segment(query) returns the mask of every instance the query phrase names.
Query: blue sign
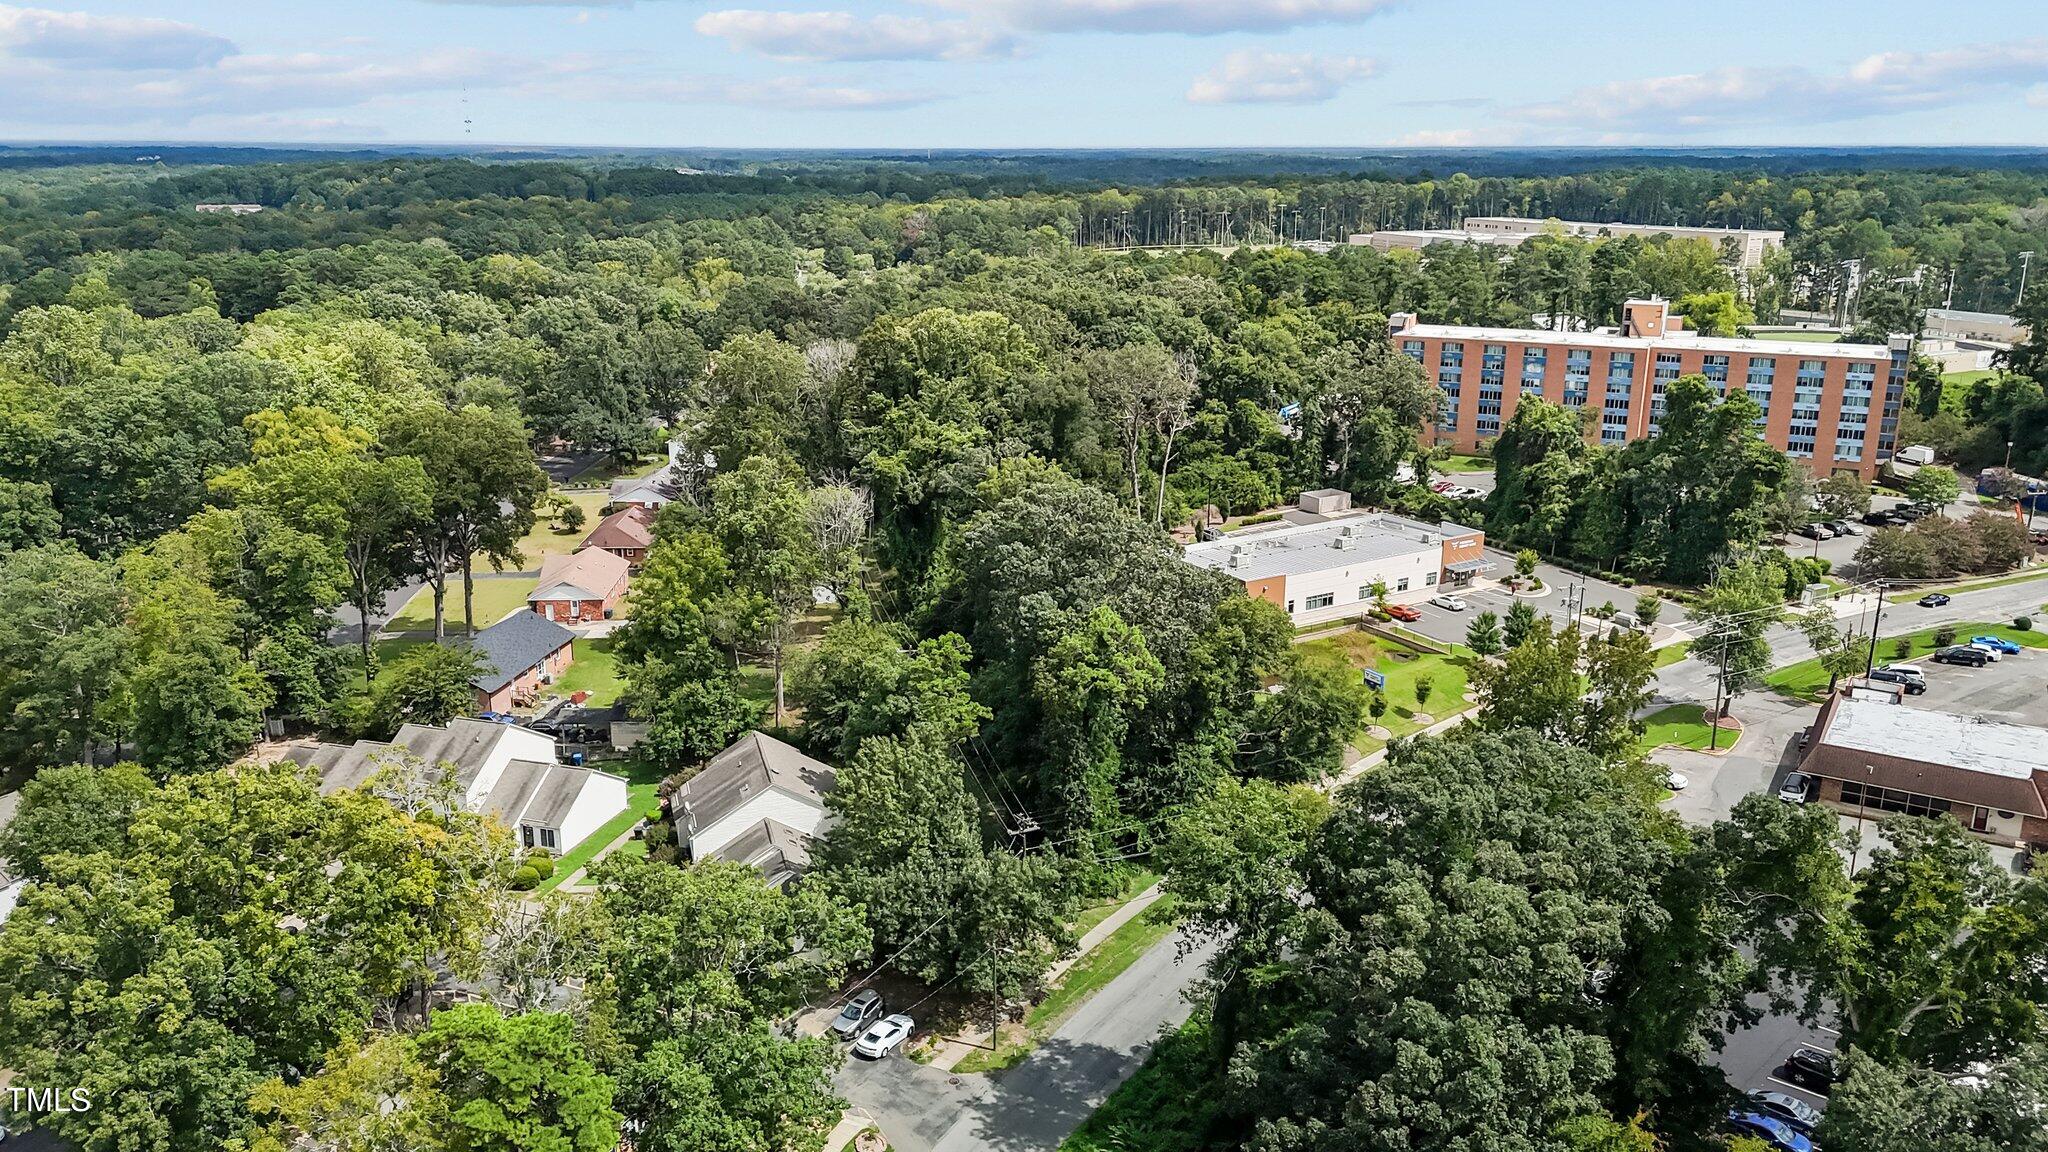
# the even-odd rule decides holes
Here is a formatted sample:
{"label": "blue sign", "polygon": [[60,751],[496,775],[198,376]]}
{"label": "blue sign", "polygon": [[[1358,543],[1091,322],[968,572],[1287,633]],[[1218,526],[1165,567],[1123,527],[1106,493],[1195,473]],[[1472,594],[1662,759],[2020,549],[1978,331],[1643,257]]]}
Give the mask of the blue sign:
{"label": "blue sign", "polygon": [[1386,681],[1384,675],[1372,669],[1364,669],[1362,673],[1363,680],[1366,685],[1375,689],[1384,689]]}

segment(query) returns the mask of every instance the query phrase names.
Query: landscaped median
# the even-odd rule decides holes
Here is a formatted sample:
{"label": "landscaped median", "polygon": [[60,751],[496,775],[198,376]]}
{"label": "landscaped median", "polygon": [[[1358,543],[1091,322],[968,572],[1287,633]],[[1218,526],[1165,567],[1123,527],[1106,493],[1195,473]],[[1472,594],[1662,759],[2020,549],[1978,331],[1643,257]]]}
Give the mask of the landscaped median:
{"label": "landscaped median", "polygon": [[1888,595],[1886,599],[1890,603],[1912,603],[1931,593],[1939,593],[1951,596],[1976,591],[2001,587],[2048,578],[2048,564],[2032,569],[1999,577],[1973,581],[1964,581],[1940,587],[1917,587]]}
{"label": "landscaped median", "polygon": [[[1916,659],[1930,654],[1945,645],[1936,642],[1936,631],[1954,632],[1950,643],[1967,643],[1971,637],[1983,635],[2009,640],[2028,648],[2048,648],[2048,635],[2031,629],[2023,630],[2004,624],[1967,622],[1924,629],[1903,636],[1909,647],[1903,654],[1897,647],[1900,637],[1884,637],[1877,642],[1873,666],[1895,661]],[[1819,702],[1826,697],[1830,676],[1818,659],[1808,659],[1773,671],[1763,679],[1766,686],[1784,696],[1810,702]]]}
{"label": "landscaped median", "polygon": [[1667,746],[1704,750],[1712,743],[1724,751],[1733,747],[1741,735],[1741,728],[1724,720],[1720,725],[1720,738],[1715,742],[1712,730],[1706,719],[1706,709],[1699,705],[1681,704],[1664,708],[1644,718],[1644,735],[1639,745],[1645,753]]}

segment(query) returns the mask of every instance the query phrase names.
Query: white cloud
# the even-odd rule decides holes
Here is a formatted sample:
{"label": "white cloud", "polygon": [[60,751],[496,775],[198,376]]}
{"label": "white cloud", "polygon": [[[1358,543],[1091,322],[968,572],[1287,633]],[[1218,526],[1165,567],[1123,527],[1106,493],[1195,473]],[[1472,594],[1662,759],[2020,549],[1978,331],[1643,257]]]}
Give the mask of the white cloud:
{"label": "white cloud", "polygon": [[1872,55],[1839,72],[1818,72],[1801,66],[1729,67],[1705,72],[1609,83],[1577,89],[1561,99],[1506,109],[1507,117],[1528,125],[1590,133],[1611,140],[1703,134],[1757,126],[1823,124],[1962,105],[2020,92],[2048,80],[2048,39],[2036,38],[1923,52],[1895,52]]}
{"label": "white cloud", "polygon": [[230,40],[183,22],[149,17],[110,16],[0,5],[0,57],[72,66],[129,70],[194,67],[215,63],[237,50]]}
{"label": "white cloud", "polygon": [[1373,75],[1377,62],[1367,58],[1284,53],[1247,49],[1230,52],[1216,67],[1196,78],[1185,96],[1194,103],[1318,103],[1334,98],[1346,85]]}
{"label": "white cloud", "polygon": [[1234,32],[1271,32],[1312,25],[1357,23],[1396,5],[1400,0],[926,0],[930,3],[992,19],[1019,30],[1042,32],[1097,31],[1131,33],[1175,33],[1204,35]]}
{"label": "white cloud", "polygon": [[734,47],[783,60],[824,61],[947,60],[973,59],[1016,54],[1016,43],[1009,34],[967,21],[939,21],[887,14],[864,19],[848,12],[775,12],[752,10],[726,10],[706,13],[693,24],[700,34],[729,40]]}
{"label": "white cloud", "polygon": [[638,102],[721,105],[786,110],[829,111],[885,111],[917,106],[939,100],[940,93],[916,90],[878,89],[802,76],[787,76],[757,79],[696,75],[684,77],[580,77],[572,86],[583,99],[592,97]]}

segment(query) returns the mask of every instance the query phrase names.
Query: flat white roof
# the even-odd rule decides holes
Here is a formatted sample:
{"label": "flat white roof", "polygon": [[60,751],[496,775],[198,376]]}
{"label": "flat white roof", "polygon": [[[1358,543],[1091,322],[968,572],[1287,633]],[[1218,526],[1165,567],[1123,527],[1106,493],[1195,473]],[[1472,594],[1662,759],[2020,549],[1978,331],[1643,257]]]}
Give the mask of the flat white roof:
{"label": "flat white roof", "polygon": [[[1475,531],[1448,524],[1433,527],[1407,518],[1377,514],[1359,514],[1316,523],[1232,535],[1187,546],[1183,553],[1186,562],[1247,580],[1324,571],[1420,553],[1439,553],[1444,538],[1470,534]],[[1336,546],[1340,538],[1352,541],[1348,549]],[[1229,565],[1233,553],[1240,559],[1236,567]]]}
{"label": "flat white roof", "polygon": [[2048,768],[2048,730],[1924,708],[1851,697],[1840,701],[1823,738],[1828,745],[1888,756],[1909,756],[1918,760],[2012,779],[2029,780],[2038,768]]}
{"label": "flat white roof", "polygon": [[1536,329],[1517,329],[1419,323],[1410,328],[1393,333],[1394,339],[1428,338],[1486,342],[1546,343],[1593,348],[1676,351],[1690,349],[1713,353],[1866,360],[1882,365],[1889,365],[1890,349],[1884,345],[1782,341],[1700,336],[1684,331],[1659,337],[1627,337],[1611,332],[1571,332]]}

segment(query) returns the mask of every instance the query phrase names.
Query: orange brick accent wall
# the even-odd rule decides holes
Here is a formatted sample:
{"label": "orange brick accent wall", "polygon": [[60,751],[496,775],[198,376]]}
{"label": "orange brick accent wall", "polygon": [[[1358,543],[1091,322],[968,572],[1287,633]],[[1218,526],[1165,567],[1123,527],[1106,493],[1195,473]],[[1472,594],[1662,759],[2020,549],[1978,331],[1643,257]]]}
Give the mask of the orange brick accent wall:
{"label": "orange brick accent wall", "polygon": [[1245,581],[1245,589],[1248,595],[1265,600],[1284,609],[1286,605],[1285,585],[1287,580],[1284,575]]}

